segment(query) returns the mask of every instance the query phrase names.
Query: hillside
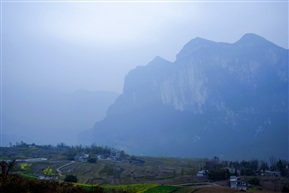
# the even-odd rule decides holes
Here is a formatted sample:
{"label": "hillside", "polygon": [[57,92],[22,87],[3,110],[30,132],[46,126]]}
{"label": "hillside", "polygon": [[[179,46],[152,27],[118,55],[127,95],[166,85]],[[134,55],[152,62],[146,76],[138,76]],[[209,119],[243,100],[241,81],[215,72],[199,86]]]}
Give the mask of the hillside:
{"label": "hillside", "polygon": [[140,155],[193,157],[211,157],[215,155],[229,159],[250,159],[255,158],[266,159],[269,154],[288,160],[288,50],[282,48],[255,34],[246,34],[238,41],[231,44],[211,41],[200,38],[195,38],[188,42],[178,54],[174,63],[158,57],[145,66],[140,66],[130,71],[126,77],[123,92],[109,109],[104,120],[97,122],[94,127],[81,135],[83,142],[114,146],[125,150],[130,153]]}

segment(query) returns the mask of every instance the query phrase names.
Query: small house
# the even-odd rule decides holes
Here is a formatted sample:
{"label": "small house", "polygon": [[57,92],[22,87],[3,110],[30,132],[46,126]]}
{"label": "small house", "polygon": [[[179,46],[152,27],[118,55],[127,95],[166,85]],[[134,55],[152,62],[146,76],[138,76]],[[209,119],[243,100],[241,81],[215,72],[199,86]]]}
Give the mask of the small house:
{"label": "small house", "polygon": [[207,172],[205,170],[201,170],[197,172],[196,176],[199,177],[204,177],[205,176]]}
{"label": "small house", "polygon": [[247,190],[247,183],[243,182],[240,177],[234,176],[230,176],[230,179],[229,184],[230,188],[232,188],[240,190]]}
{"label": "small house", "polygon": [[78,161],[83,162],[87,162],[87,161],[89,158],[90,157],[89,154],[83,154],[83,155],[78,157],[78,159],[77,157]]}
{"label": "small house", "polygon": [[230,188],[237,188],[237,185],[238,177],[234,176],[230,176],[230,179],[229,184]]}
{"label": "small house", "polygon": [[277,176],[275,177],[281,176],[281,172],[277,171],[265,171],[265,175],[268,176]]}

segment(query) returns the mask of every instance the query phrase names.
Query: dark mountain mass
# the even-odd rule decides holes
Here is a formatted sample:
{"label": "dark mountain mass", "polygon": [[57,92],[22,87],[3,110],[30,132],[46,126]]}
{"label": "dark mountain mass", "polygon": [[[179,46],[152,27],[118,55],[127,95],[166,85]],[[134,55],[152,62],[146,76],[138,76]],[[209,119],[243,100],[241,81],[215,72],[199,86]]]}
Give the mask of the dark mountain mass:
{"label": "dark mountain mass", "polygon": [[172,63],[161,58],[157,57],[145,66],[141,66],[129,72],[125,79],[123,93],[109,109],[104,120],[96,123],[93,129],[81,135],[87,140],[90,135],[89,141],[97,144],[114,145],[119,148],[123,148],[128,152],[140,155],[193,157],[205,157],[218,156],[233,159],[259,158],[266,159],[272,155],[281,158],[288,159],[288,50],[280,47],[255,34],[246,34],[238,41],[232,44],[209,41],[201,38],[196,38],[187,43],[176,57],[176,61]]}

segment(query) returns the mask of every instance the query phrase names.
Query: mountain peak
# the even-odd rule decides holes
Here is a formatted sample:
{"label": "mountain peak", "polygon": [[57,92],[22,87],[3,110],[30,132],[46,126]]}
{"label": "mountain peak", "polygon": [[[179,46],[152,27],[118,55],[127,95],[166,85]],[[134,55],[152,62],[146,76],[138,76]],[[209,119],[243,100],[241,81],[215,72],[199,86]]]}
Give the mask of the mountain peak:
{"label": "mountain peak", "polygon": [[157,56],[149,63],[156,63],[164,61],[166,59],[161,58],[163,57]]}
{"label": "mountain peak", "polygon": [[177,59],[184,57],[204,48],[207,48],[212,46],[217,43],[216,42],[202,38],[198,37],[194,38],[185,45],[182,49],[177,56]]}
{"label": "mountain peak", "polygon": [[207,44],[205,45],[215,43],[214,41],[208,40],[200,37],[196,37],[194,38],[190,41],[183,47],[185,47],[189,45],[193,45],[195,46],[202,45]]}
{"label": "mountain peak", "polygon": [[148,66],[154,65],[155,67],[156,65],[159,66],[165,65],[170,63],[170,62],[163,58],[159,56],[156,56],[153,60],[149,62]]}
{"label": "mountain peak", "polygon": [[262,37],[258,35],[251,33],[247,33],[243,35],[240,40],[236,42],[237,44],[248,45],[261,45],[270,43],[269,41]]}

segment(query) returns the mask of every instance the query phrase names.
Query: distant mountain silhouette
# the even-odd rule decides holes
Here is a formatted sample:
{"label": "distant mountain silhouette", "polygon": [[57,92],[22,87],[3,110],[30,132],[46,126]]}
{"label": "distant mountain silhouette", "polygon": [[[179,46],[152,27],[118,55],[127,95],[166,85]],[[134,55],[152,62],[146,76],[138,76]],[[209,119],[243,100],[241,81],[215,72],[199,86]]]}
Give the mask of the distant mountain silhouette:
{"label": "distant mountain silhouette", "polygon": [[17,86],[10,87],[6,84],[3,90],[3,104],[2,111],[3,115],[2,130],[2,144],[7,145],[11,142],[13,143],[23,141],[28,143],[45,144],[55,144],[62,142],[69,144],[77,144],[77,137],[79,133],[93,127],[95,121],[103,119],[109,106],[114,102],[118,95],[113,92],[108,92],[102,91],[96,92],[92,92],[84,90],[79,90],[73,93],[69,93],[46,89],[35,89]]}
{"label": "distant mountain silhouette", "polygon": [[126,77],[123,92],[109,109],[105,119],[95,124],[94,128],[82,134],[82,138],[90,142],[105,145],[112,145],[138,155],[196,157],[207,157],[218,156],[231,159],[241,159],[260,158],[265,159],[272,155],[281,158],[288,159],[288,50],[282,48],[255,34],[245,34],[240,40],[232,44],[211,41],[200,38],[195,38],[188,42],[177,55],[175,62],[170,62],[157,56],[147,66],[140,66],[130,71]]}

